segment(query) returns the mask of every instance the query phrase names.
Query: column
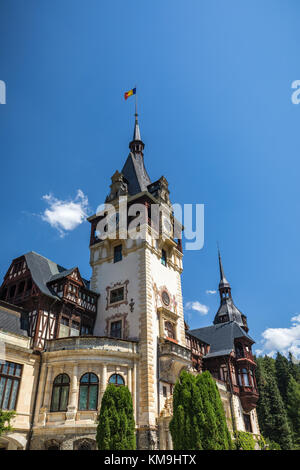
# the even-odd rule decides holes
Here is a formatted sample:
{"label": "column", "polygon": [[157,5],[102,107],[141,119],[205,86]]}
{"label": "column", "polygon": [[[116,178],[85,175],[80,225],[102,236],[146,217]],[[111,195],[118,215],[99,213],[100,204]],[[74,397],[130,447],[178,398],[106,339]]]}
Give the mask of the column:
{"label": "column", "polygon": [[132,398],[133,402],[134,414],[136,423],[137,425],[138,416],[136,403],[137,401],[137,393],[136,389],[137,385],[136,363],[135,360],[133,364],[132,377]]}
{"label": "column", "polygon": [[106,389],[107,383],[107,365],[105,362],[102,366],[100,381],[100,392],[99,403],[101,407],[102,398],[104,393]]}
{"label": "column", "polygon": [[73,366],[73,369],[70,388],[70,396],[69,401],[68,410],[66,413],[66,417],[67,421],[75,421],[76,414],[77,410],[78,400],[78,366],[77,364]]}
{"label": "column", "polygon": [[40,409],[42,405],[43,398],[43,394],[45,390],[45,382],[44,384],[47,367],[45,364],[42,364],[40,378],[39,382],[36,386],[38,387],[37,396],[37,400],[35,413],[34,422],[37,422],[40,411]]}
{"label": "column", "polygon": [[45,426],[46,422],[47,411],[51,410],[50,409],[51,403],[51,396],[53,377],[53,368],[52,366],[45,366],[45,370],[47,368],[45,390],[42,406],[39,411],[39,416],[38,420],[40,425]]}
{"label": "column", "polygon": [[130,392],[132,393],[132,371],[131,367],[128,367],[127,372],[127,385]]}
{"label": "column", "polygon": [[47,374],[45,392],[43,404],[43,409],[44,407],[47,411],[48,410],[50,409],[51,401],[51,395],[53,376],[53,368],[52,366],[48,366],[47,369]]}

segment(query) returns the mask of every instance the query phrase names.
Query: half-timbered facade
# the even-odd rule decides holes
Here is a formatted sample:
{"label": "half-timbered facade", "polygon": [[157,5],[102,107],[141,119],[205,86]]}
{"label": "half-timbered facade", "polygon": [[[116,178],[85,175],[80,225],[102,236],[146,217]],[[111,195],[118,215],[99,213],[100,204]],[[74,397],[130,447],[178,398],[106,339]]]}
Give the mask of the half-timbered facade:
{"label": "half-timbered facade", "polygon": [[98,294],[90,290],[88,281],[82,278],[77,267],[68,270],[36,253],[30,252],[14,260],[6,274],[0,290],[0,298],[5,301],[22,307],[28,312],[29,328],[29,333],[31,340],[31,348],[40,350],[44,348],[45,340],[63,337],[76,336],[83,334],[92,334],[97,312],[97,304]]}

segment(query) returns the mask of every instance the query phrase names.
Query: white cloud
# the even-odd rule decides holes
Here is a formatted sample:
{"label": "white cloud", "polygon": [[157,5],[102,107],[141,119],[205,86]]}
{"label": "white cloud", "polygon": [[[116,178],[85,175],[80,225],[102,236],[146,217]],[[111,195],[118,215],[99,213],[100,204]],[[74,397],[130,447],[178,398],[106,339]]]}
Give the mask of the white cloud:
{"label": "white cloud", "polygon": [[300,314],[297,315],[291,318],[291,321],[297,324],[298,323],[300,323]]}
{"label": "white cloud", "polygon": [[260,355],[262,354],[266,354],[269,356],[274,356],[276,353],[278,351],[285,355],[286,355],[290,352],[296,357],[300,357],[300,314],[298,314],[291,318],[292,326],[288,328],[267,328],[262,334],[261,349],[256,349],[256,354]]}
{"label": "white cloud", "polygon": [[59,231],[61,238],[65,235],[67,231],[72,231],[85,220],[88,214],[88,199],[80,189],[79,189],[75,198],[70,200],[59,200],[51,194],[44,195],[43,198],[49,206],[41,216],[43,220]]}
{"label": "white cloud", "polygon": [[206,290],[206,294],[208,294],[212,295],[216,294],[217,291],[215,290]]}
{"label": "white cloud", "polygon": [[193,310],[198,312],[202,315],[206,315],[208,313],[209,309],[209,307],[203,304],[202,304],[198,301],[190,301],[185,304],[185,308],[188,310]]}

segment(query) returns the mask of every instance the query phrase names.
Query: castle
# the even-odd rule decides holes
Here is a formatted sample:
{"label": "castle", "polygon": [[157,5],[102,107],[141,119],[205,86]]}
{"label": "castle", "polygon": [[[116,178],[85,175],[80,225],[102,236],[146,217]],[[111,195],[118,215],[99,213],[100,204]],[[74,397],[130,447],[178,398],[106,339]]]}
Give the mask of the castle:
{"label": "castle", "polygon": [[[208,369],[215,379],[219,389],[229,428],[260,434],[255,407],[258,397],[254,371],[256,366],[250,349],[254,342],[248,334],[247,318],[233,303],[230,285],[225,276],[219,252],[220,281],[219,285],[220,305],[212,326],[190,330],[184,319],[181,280],[183,253],[181,239],[175,237],[175,220],[172,211],[167,180],[163,177],[152,183],[144,166],[144,147],[136,113],[133,138],[129,145],[130,152],[121,172],[115,171],[106,201],[112,209],[112,219],[117,222],[116,237],[110,237],[99,228],[108,213],[98,213],[88,218],[91,225],[90,248],[91,281],[83,279],[77,266],[67,269],[34,252],[29,252],[12,261],[0,289],[0,409],[15,409],[17,413],[13,421],[13,431],[0,437],[0,449],[87,450],[96,448],[95,435],[102,396],[108,383],[118,386],[127,385],[132,395],[136,426],[137,449],[172,449],[172,440],[169,431],[169,423],[172,416],[172,398],[173,388],[182,369],[197,373]],[[160,218],[155,230],[151,225],[153,215],[150,208],[155,204],[170,216],[171,223],[165,224]],[[124,228],[119,219],[121,201],[125,205],[129,216]],[[144,216],[142,223],[131,225],[138,215],[133,211],[137,204]],[[142,231],[143,237],[126,236],[121,230]]]}

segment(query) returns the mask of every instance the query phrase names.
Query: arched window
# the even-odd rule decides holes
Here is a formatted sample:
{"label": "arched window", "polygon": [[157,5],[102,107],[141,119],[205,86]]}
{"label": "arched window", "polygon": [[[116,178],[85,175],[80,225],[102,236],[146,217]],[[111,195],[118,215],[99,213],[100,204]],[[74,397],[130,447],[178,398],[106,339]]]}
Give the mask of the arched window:
{"label": "arched window", "polygon": [[98,398],[98,378],[95,374],[91,373],[86,373],[81,377],[80,382],[79,405],[79,410],[97,410]]}
{"label": "arched window", "polygon": [[51,405],[51,411],[55,412],[56,411],[67,411],[68,400],[69,394],[70,380],[67,374],[60,374],[54,379],[53,386]]}
{"label": "arched window", "polygon": [[118,374],[113,374],[109,379],[109,384],[112,384],[118,386],[125,385],[125,384],[124,380],[122,376]]}

